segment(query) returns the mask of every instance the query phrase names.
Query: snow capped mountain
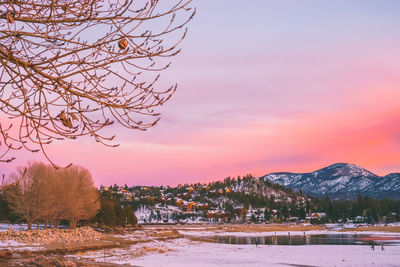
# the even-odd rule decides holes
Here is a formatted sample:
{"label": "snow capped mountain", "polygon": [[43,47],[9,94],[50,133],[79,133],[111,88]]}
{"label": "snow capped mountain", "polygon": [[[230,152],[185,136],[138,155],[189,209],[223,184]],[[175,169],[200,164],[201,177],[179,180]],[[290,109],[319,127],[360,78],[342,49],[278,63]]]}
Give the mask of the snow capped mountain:
{"label": "snow capped mountain", "polygon": [[341,163],[337,163],[310,173],[293,173],[281,172],[265,175],[262,179],[283,185],[294,190],[301,190],[305,193],[314,196],[320,196],[327,195],[335,199],[344,199],[355,198],[358,194],[381,198],[386,197],[400,197],[400,173],[394,173],[381,177],[373,173],[354,164]]}

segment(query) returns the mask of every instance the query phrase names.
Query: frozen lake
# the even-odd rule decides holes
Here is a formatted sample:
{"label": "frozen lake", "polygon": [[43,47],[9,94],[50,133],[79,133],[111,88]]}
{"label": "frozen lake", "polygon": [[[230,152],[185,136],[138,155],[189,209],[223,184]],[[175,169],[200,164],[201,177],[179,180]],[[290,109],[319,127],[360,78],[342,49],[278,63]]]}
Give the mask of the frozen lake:
{"label": "frozen lake", "polygon": [[254,244],[263,245],[371,245],[372,241],[376,245],[385,245],[383,246],[391,245],[400,246],[400,236],[384,236],[364,234],[324,234],[310,235],[306,234],[302,235],[291,235],[287,235],[267,236],[210,236],[209,239],[214,240],[218,243],[248,245],[256,245]]}

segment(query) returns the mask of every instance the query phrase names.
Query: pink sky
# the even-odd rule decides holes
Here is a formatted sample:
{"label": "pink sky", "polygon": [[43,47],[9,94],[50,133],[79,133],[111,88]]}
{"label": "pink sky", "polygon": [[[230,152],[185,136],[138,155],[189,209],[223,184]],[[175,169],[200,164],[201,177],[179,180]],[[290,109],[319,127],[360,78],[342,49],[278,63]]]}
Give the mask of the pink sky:
{"label": "pink sky", "polygon": [[[242,1],[197,1],[198,14],[190,25],[188,38],[182,45],[183,50],[169,70],[163,73],[162,83],[178,82],[179,89],[169,103],[159,110],[163,113],[161,123],[147,132],[135,132],[114,128],[121,146],[117,148],[103,147],[88,138],[71,143],[57,143],[47,149],[58,164],[74,163],[87,167],[92,173],[97,184],[160,185],[210,181],[245,174],[263,175],[275,171],[307,172],[338,162],[354,163],[381,175],[400,171],[400,52],[399,18],[400,3],[396,1],[384,1],[377,3],[353,1],[336,1],[330,4],[307,0],[307,5],[283,1],[256,1],[242,8]],[[40,160],[42,156],[19,152],[16,161],[3,167],[7,173],[30,160]]]}

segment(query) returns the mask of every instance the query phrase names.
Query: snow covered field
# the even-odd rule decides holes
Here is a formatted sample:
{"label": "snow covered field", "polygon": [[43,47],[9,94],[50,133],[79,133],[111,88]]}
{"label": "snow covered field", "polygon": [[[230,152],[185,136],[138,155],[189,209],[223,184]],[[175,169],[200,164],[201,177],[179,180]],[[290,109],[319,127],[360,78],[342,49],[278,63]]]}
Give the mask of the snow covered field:
{"label": "snow covered field", "polygon": [[[238,245],[204,242],[190,239],[189,237],[201,238],[216,234],[215,232],[203,231],[178,230],[186,237],[177,239],[161,241],[152,241],[133,245],[126,249],[114,249],[70,255],[72,257],[84,260],[94,260],[98,262],[104,262],[137,266],[189,266],[193,267],[200,266],[400,266],[400,246],[386,244],[383,251],[379,245],[373,251],[369,245],[299,245],[295,246],[283,245]],[[265,232],[261,233],[225,232],[218,232],[219,236],[231,235],[238,236],[264,236],[274,234]],[[307,235],[327,234],[327,231],[308,231]],[[399,233],[374,233],[380,236],[384,235],[399,236]],[[291,235],[303,235],[303,232],[291,232]],[[287,234],[287,232],[277,232],[277,235]]]}
{"label": "snow covered field", "polygon": [[187,266],[189,262],[191,266],[267,266],[280,266],[297,265],[320,266],[400,266],[400,247],[391,247],[384,251],[373,251],[367,246],[323,246],[319,245],[315,246],[266,246],[232,245],[196,242],[182,240],[173,245],[173,249],[181,249],[175,252],[168,252],[164,255],[159,254],[146,256],[130,263],[143,266]]}
{"label": "snow covered field", "polygon": [[[315,245],[297,246],[276,246],[234,245],[200,242],[183,238],[170,241],[155,242],[131,246],[130,250],[114,250],[107,253],[101,252],[93,252],[81,256],[82,259],[94,259],[101,262],[107,262],[121,264],[128,264],[136,266],[189,266],[193,267],[202,266],[400,266],[400,246],[386,246],[383,252],[378,246],[374,251],[368,246]],[[149,251],[158,252],[141,255],[134,255],[144,247]]]}
{"label": "snow covered field", "polygon": [[10,227],[14,229],[15,230],[27,230],[27,225],[25,224],[12,224],[0,223],[0,232],[3,231],[8,231]]}
{"label": "snow covered field", "polygon": [[0,239],[0,250],[5,249],[7,249],[13,251],[36,251],[44,249],[40,244],[30,244],[30,245],[23,243],[16,242],[12,240],[1,241]]}
{"label": "snow covered field", "polygon": [[[358,235],[375,236],[378,244],[385,244],[383,251],[380,246],[376,245],[373,251],[369,245],[263,245],[255,245],[229,244],[206,242],[211,237],[223,238],[227,236],[256,238],[271,236],[288,236],[288,231],[229,232],[223,229],[201,226],[170,226],[163,228],[158,225],[124,235],[113,235],[117,238],[123,238],[137,243],[121,248],[114,248],[95,251],[81,252],[66,256],[80,260],[139,266],[188,266],[192,267],[203,266],[330,266],[400,266],[400,233],[386,232],[341,232],[329,230],[295,231],[290,231],[290,236],[336,235]],[[45,249],[38,244],[26,244],[8,240],[0,242],[0,249],[10,249],[14,251]],[[158,238],[164,234],[172,233],[179,237],[182,233],[182,238],[162,240]],[[0,225],[0,229],[4,231],[11,225]],[[14,229],[20,229],[15,224]],[[384,243],[388,241],[393,243]]]}
{"label": "snow covered field", "polygon": [[[14,224],[0,223],[0,232],[8,231],[10,227],[13,228],[14,231],[26,230],[28,229],[28,225],[26,224]],[[39,229],[45,229],[44,224],[40,224],[39,227]],[[32,227],[33,230],[37,229],[37,224],[33,224]],[[67,227],[60,225],[59,227],[60,229],[67,228]]]}

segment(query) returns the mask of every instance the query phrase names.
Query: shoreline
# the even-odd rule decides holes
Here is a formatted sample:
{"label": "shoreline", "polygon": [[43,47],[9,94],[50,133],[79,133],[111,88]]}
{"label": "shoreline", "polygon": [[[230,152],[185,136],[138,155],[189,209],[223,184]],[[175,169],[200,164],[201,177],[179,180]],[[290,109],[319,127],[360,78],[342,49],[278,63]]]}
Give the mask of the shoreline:
{"label": "shoreline", "polygon": [[[286,266],[290,265],[297,266],[398,266],[398,259],[400,255],[400,247],[396,246],[386,247],[384,251],[376,249],[375,251],[371,250],[369,246],[361,245],[303,245],[299,246],[277,245],[234,245],[196,241],[186,238],[177,239],[159,242],[145,246],[134,246],[129,250],[112,250],[102,254],[98,252],[90,253],[83,255],[69,255],[70,258],[74,258],[80,260],[91,260],[95,262],[104,262],[116,264],[127,264],[135,266],[186,266],[190,262],[190,266],[223,266],[227,265],[232,266]],[[138,255],[133,251],[144,251],[149,252],[142,255]]]}
{"label": "shoreline", "polygon": [[[186,253],[192,254],[201,249],[205,255],[207,248],[212,255],[215,251],[219,251],[224,255],[229,255],[233,249],[238,253],[252,254],[253,245],[243,245],[237,244],[233,245],[218,243],[207,237],[218,236],[255,237],[264,237],[276,235],[281,236],[288,235],[289,231],[291,236],[329,234],[349,235],[354,234],[360,235],[393,236],[397,239],[400,238],[400,232],[374,231],[351,229],[353,231],[339,231],[321,227],[276,225],[188,225],[146,226],[139,230],[122,234],[114,233],[101,233],[97,236],[90,232],[89,236],[97,237],[89,240],[65,243],[65,242],[40,243],[32,244],[13,242],[14,247],[7,246],[8,241],[0,240],[0,254],[7,250],[19,256],[1,260],[0,264],[5,261],[11,266],[18,266],[19,263],[37,259],[42,260],[60,258],[67,261],[72,260],[78,266],[84,262],[93,263],[104,266],[122,266],[120,264],[130,264],[139,265],[143,261],[148,263],[166,254],[171,259],[170,267],[175,260],[187,257]],[[313,248],[316,252],[329,250],[335,253],[349,249],[354,250],[353,247],[367,247],[363,245],[299,245],[295,246],[279,245],[269,245],[265,244],[258,247],[280,247],[268,250],[281,253],[307,251]],[[396,245],[387,250],[396,253],[396,257],[400,257],[400,246]],[[127,262],[119,262],[118,257],[124,258]],[[274,262],[259,262],[259,264],[271,264]],[[29,231],[20,231],[21,236]],[[364,253],[362,249],[357,248],[355,250]],[[54,231],[65,232],[65,230],[52,230]],[[90,231],[85,227],[83,231]],[[158,266],[156,260],[153,265]],[[290,258],[290,253],[285,256]],[[201,257],[196,260],[202,261]],[[38,231],[44,233],[43,229]],[[293,247],[303,247],[302,249]]]}

